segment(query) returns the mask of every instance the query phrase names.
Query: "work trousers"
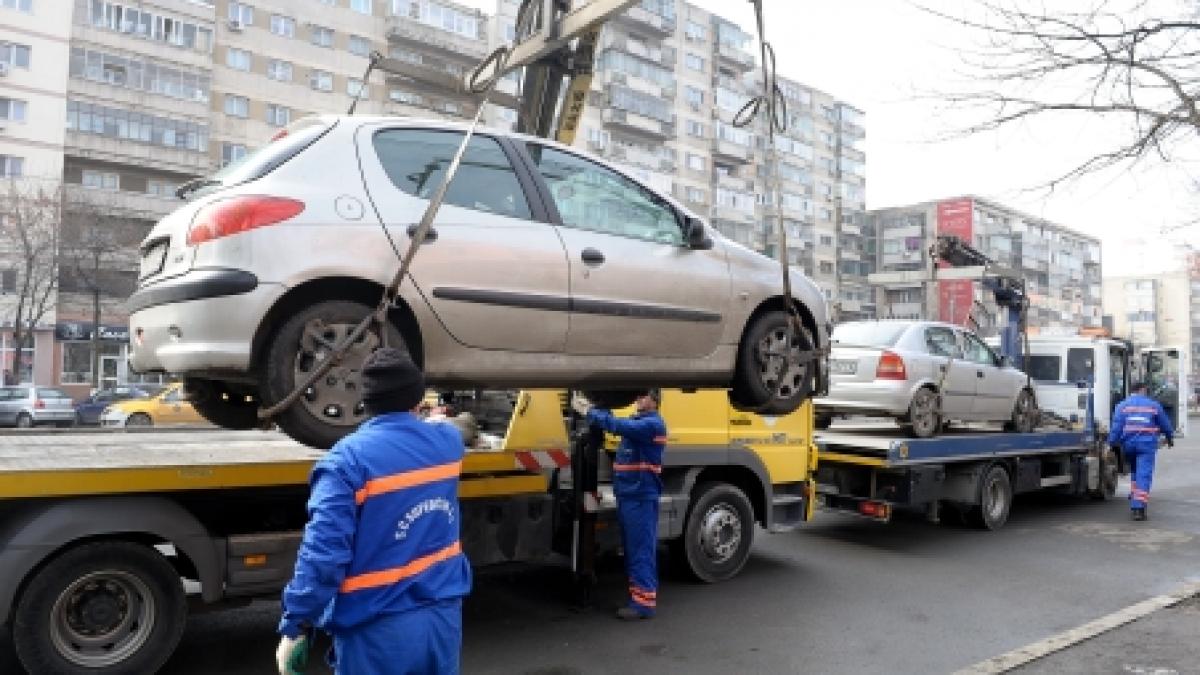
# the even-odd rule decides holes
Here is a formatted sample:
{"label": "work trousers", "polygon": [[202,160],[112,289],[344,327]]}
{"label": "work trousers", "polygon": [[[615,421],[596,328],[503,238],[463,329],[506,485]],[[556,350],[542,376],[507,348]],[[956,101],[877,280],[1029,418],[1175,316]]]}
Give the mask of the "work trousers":
{"label": "work trousers", "polygon": [[453,599],[399,613],[384,615],[342,633],[334,633],[329,662],[337,675],[455,675],[459,674],[462,637],[462,599]]}
{"label": "work trousers", "polygon": [[1125,449],[1124,453],[1127,462],[1131,468],[1131,489],[1129,497],[1131,509],[1144,509],[1147,505],[1153,477],[1157,448],[1147,449],[1131,447]]}
{"label": "work trousers", "polygon": [[656,610],[658,581],[657,568],[657,534],[659,502],[657,498],[638,498],[618,497],[618,515],[626,568],[629,584],[630,607],[645,616],[652,616]]}

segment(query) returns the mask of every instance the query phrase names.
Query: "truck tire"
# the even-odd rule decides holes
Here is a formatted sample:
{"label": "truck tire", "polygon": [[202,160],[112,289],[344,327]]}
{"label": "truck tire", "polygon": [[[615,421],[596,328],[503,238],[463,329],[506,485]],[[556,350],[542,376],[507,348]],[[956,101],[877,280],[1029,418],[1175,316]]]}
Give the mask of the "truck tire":
{"label": "truck tire", "polygon": [[237,430],[247,430],[257,428],[259,424],[257,415],[259,407],[258,397],[221,381],[193,378],[187,378],[184,383],[184,389],[187,393],[188,399],[197,413],[210,423],[224,429]]}
{"label": "truck tire", "polygon": [[750,554],[755,526],[751,504],[742,490],[733,485],[720,482],[705,482],[693,489],[693,499],[688,514],[683,535],[672,543],[672,554],[690,576],[701,582],[716,583],[733,578],[744,566]]}
{"label": "truck tire", "polygon": [[981,529],[996,531],[1005,524],[1010,512],[1014,495],[1009,474],[1002,465],[993,464],[982,472],[980,481],[977,488],[978,502],[968,510],[968,519],[971,525]]}
{"label": "truck tire", "polygon": [[50,561],[29,582],[17,602],[13,622],[13,640],[20,661],[29,672],[41,675],[136,675],[157,672],[176,648],[186,624],[186,603],[179,575],[164,557],[148,546],[124,542],[94,542],[73,547]]}
{"label": "truck tire", "polygon": [[1111,448],[1106,447],[1099,455],[1099,477],[1100,483],[1098,489],[1087,491],[1088,498],[1098,501],[1102,501],[1114,497],[1117,491],[1119,464],[1116,454]]}

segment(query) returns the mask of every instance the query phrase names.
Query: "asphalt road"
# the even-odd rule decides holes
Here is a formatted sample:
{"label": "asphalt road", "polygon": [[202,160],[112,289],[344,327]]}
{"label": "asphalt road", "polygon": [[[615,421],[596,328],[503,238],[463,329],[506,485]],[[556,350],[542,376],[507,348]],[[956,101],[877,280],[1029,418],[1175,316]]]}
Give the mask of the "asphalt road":
{"label": "asphalt road", "polygon": [[[624,586],[618,566],[605,569],[595,608],[575,612],[564,603],[564,576],[559,570],[529,569],[480,576],[465,608],[464,672],[551,675],[646,672],[665,673],[946,673],[1077,626],[1200,577],[1200,441],[1192,439],[1160,454],[1149,523],[1130,523],[1123,499],[1102,503],[1044,496],[1019,499],[1004,530],[991,533],[907,518],[885,525],[825,513],[796,533],[758,536],[753,557],[738,579],[708,587],[667,575],[660,591],[660,617],[630,626],[610,618]],[[263,601],[244,609],[192,617],[181,647],[164,672],[181,675],[220,673],[246,675],[272,672],[278,604]],[[1136,645],[1121,644],[1124,663],[1136,663]],[[1063,653],[1057,663],[1070,667],[1070,653]]]}

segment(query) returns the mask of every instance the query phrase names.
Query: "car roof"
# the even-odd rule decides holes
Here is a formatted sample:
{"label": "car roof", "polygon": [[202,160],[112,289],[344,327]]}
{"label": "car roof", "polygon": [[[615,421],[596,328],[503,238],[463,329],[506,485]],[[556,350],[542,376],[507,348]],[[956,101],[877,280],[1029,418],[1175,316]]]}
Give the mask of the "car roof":
{"label": "car roof", "polygon": [[904,325],[912,327],[941,327],[949,329],[955,329],[973,333],[976,332],[968,328],[965,328],[946,322],[927,320],[895,319],[879,319],[875,320],[860,320],[844,322],[837,325],[868,324],[881,324]]}

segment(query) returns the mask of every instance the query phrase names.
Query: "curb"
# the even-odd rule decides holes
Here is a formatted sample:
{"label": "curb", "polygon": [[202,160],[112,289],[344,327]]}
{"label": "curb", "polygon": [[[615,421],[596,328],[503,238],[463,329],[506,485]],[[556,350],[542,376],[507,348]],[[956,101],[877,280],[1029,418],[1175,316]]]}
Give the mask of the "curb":
{"label": "curb", "polygon": [[1171,607],[1187,599],[1200,594],[1200,582],[1193,582],[1184,585],[1170,593],[1153,597],[1085,624],[956,671],[953,675],[993,675],[1007,672],[1142,618],[1160,610]]}

